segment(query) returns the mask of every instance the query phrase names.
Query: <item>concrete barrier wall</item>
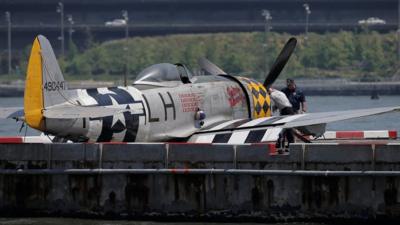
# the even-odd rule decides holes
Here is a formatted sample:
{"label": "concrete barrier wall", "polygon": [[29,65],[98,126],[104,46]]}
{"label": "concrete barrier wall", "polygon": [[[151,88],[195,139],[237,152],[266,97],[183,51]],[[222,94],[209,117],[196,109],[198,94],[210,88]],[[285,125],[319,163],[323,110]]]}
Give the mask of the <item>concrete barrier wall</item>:
{"label": "concrete barrier wall", "polygon": [[[297,144],[291,146],[290,155],[271,155],[268,145],[212,145],[160,144],[0,144],[0,215],[18,214],[33,215],[37,213],[56,215],[84,215],[151,218],[172,216],[182,218],[217,218],[273,220],[331,218],[348,218],[369,219],[384,218],[399,219],[399,195],[400,179],[399,175],[341,176],[311,174],[305,175],[288,174],[292,171],[398,171],[400,163],[400,145],[373,145]],[[252,170],[288,171],[286,175],[272,174],[267,175],[246,173],[224,174],[219,169],[229,171],[229,169]],[[161,173],[128,173],[129,169],[160,169]],[[98,172],[80,174],[68,173],[69,169],[94,169]],[[216,173],[191,174],[191,169],[215,169]],[[128,169],[114,174],[101,173],[100,168],[109,171],[119,169]],[[28,171],[42,171],[44,174],[29,174]],[[60,171],[55,174],[45,173],[54,170]],[[178,174],[179,169],[186,171]]]}

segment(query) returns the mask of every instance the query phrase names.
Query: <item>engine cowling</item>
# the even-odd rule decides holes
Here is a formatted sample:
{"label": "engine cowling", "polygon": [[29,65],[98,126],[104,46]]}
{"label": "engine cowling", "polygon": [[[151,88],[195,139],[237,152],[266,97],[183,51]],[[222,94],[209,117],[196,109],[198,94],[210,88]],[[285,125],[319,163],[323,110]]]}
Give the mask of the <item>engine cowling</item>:
{"label": "engine cowling", "polygon": [[251,118],[253,119],[265,117],[269,117],[272,115],[271,106],[271,101],[266,89],[263,85],[263,84],[255,80],[244,77],[237,77],[237,78],[245,89],[245,90],[249,97],[249,107],[251,111]]}

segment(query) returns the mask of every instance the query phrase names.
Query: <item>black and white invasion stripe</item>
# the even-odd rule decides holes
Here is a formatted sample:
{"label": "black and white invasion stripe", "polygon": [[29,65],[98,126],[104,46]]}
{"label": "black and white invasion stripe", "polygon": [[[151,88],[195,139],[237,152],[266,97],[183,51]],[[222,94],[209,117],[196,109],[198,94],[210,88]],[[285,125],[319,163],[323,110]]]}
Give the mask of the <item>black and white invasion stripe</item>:
{"label": "black and white invasion stripe", "polygon": [[198,133],[194,134],[189,140],[189,142],[196,143],[220,143],[237,144],[254,143],[274,141],[278,139],[279,134],[282,130],[281,126],[288,122],[292,121],[303,116],[303,115],[284,116],[259,118],[252,120],[242,119],[227,121],[219,124],[213,127]]}

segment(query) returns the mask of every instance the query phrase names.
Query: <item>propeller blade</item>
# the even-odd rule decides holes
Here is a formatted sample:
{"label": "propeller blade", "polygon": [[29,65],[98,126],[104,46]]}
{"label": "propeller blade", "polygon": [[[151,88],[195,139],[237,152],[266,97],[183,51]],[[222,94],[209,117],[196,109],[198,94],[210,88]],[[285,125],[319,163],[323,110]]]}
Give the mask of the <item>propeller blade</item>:
{"label": "propeller blade", "polygon": [[296,46],[297,42],[296,38],[292,37],[287,42],[284,47],[281,51],[271,68],[269,73],[266,78],[264,82],[264,87],[269,88],[277,78],[285,66],[293,52]]}
{"label": "propeller blade", "polygon": [[198,63],[201,69],[206,70],[204,71],[208,72],[213,75],[226,74],[223,70],[208,60],[209,59],[204,58],[200,58],[199,60],[198,58]]}

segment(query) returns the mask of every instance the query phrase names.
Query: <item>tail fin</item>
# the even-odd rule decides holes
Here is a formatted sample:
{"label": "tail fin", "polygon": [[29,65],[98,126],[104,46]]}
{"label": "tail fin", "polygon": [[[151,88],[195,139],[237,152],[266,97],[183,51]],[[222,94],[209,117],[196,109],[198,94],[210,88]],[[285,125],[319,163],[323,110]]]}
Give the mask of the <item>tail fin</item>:
{"label": "tail fin", "polygon": [[68,98],[67,93],[67,85],[64,80],[62,73],[50,43],[43,35],[38,35],[34,41],[32,48],[27,70],[24,99],[24,107],[25,119],[30,127],[40,130],[44,130],[44,123],[43,110],[50,106],[66,102]]}

